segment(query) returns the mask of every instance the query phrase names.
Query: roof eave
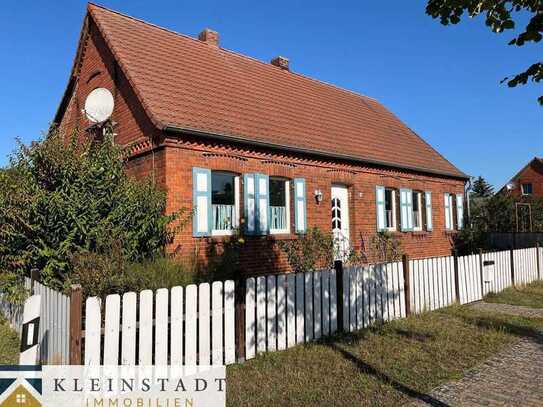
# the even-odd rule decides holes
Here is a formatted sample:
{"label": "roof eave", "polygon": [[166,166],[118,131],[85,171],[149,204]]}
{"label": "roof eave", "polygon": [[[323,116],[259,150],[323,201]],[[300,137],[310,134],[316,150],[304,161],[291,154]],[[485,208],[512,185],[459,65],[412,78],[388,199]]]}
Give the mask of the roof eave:
{"label": "roof eave", "polygon": [[325,158],[342,160],[357,163],[386,167],[411,171],[433,175],[443,176],[466,181],[471,177],[463,173],[455,174],[444,171],[399,164],[383,161],[367,158],[351,156],[346,154],[286,145],[260,141],[250,140],[242,136],[220,133],[212,133],[190,128],[184,128],[173,125],[166,125],[161,129],[166,132],[191,135],[229,142],[284,151],[301,154],[306,154]]}

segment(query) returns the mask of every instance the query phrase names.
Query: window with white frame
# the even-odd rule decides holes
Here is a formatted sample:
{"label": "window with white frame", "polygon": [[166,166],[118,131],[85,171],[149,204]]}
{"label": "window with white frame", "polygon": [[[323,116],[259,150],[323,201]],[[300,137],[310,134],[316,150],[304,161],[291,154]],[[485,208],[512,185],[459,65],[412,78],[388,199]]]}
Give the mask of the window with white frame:
{"label": "window with white frame", "polygon": [[532,183],[522,183],[521,185],[522,195],[530,195],[534,192],[533,191]]}
{"label": "window with white frame", "polygon": [[422,211],[422,193],[419,191],[412,191],[412,201],[413,223],[413,230],[417,231],[421,231],[423,222]]}
{"label": "window with white frame", "polygon": [[289,181],[284,179],[269,177],[269,190],[270,226],[270,233],[289,233],[290,229],[290,210],[289,206],[290,198],[290,194]]}
{"label": "window with white frame", "polygon": [[454,214],[455,204],[455,198],[454,200],[455,195],[450,193],[444,193],[444,201],[445,223],[445,229],[450,230],[454,230],[455,218]]}
{"label": "window with white frame", "polygon": [[385,188],[385,228],[388,230],[396,230],[396,190],[389,188]]}
{"label": "window with white frame", "polygon": [[236,174],[218,171],[212,171],[211,176],[212,194],[211,198],[212,208],[212,235],[231,234],[232,230],[238,227],[239,207],[239,178]]}

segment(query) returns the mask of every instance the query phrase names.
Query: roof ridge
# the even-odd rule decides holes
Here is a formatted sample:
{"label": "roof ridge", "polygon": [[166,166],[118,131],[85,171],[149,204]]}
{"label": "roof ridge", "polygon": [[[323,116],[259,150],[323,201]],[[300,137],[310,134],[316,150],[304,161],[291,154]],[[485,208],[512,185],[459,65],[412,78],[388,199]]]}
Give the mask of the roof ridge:
{"label": "roof ridge", "polygon": [[[109,8],[89,1],[88,6],[93,6],[121,16],[146,25],[189,39],[199,44],[204,45],[204,43],[198,39],[186,34],[181,33],[147,21]],[[337,89],[341,91],[346,92],[363,99],[366,98],[379,102],[376,98],[351,90],[329,82],[311,77],[298,72],[288,70],[287,73],[297,76],[317,83],[321,85],[329,86]],[[257,62],[269,68],[276,69],[281,69],[266,62],[251,56],[243,54],[241,52],[229,49],[219,46],[219,50],[228,53]]]}

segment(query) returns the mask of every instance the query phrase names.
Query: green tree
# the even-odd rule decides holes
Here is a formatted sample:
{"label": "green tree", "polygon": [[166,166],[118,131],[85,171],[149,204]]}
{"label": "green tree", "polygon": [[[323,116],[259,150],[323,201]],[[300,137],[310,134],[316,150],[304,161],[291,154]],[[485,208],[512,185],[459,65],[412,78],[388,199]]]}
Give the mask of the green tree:
{"label": "green tree", "polygon": [[494,192],[493,191],[493,187],[480,175],[473,183],[471,190],[471,198],[488,198],[492,196]]}
{"label": "green tree", "polygon": [[157,188],[150,179],[140,183],[127,175],[121,149],[107,139],[100,143],[77,144],[77,135],[67,139],[59,131],[53,131],[42,140],[27,146],[21,144],[17,152],[11,157],[9,166],[0,173],[0,271],[0,290],[9,291],[31,268],[37,268],[46,284],[59,289],[73,270],[70,260],[78,252],[89,252],[100,253],[110,248],[113,243],[121,246],[122,253],[126,261],[135,262],[150,258],[163,252],[165,245],[171,241],[173,229],[181,212],[165,216],[165,193]]}
{"label": "green tree", "polygon": [[[509,45],[522,46],[529,42],[540,42],[543,37],[543,0],[429,0],[426,7],[426,13],[432,17],[440,20],[443,25],[458,24],[464,17],[468,16],[472,18],[484,14],[486,24],[494,33],[501,33],[507,30],[515,30],[517,26],[517,21],[525,16],[529,16],[526,26],[509,41]],[[539,84],[543,78],[543,61],[537,61],[524,71],[511,77],[507,77],[501,82],[507,82],[508,86],[513,87],[526,84],[530,80]],[[537,99],[543,106],[543,95]]]}

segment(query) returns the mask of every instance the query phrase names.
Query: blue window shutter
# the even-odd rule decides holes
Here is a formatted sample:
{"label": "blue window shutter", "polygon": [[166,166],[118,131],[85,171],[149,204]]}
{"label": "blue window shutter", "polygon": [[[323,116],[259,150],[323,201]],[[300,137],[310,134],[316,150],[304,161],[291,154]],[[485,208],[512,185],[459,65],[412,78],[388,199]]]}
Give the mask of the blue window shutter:
{"label": "blue window shutter", "polygon": [[193,167],[193,236],[198,237],[210,235],[212,226],[211,179],[211,170],[203,168]]}
{"label": "blue window shutter", "polygon": [[376,186],[376,194],[377,228],[378,231],[382,231],[386,230],[386,216],[385,193],[385,186]]}
{"label": "blue window shutter", "polygon": [[256,204],[256,233],[260,235],[265,235],[269,233],[269,176],[262,174],[255,174],[255,186],[256,192],[255,196]]}
{"label": "blue window shutter", "polygon": [[400,204],[401,226],[401,231],[411,231],[413,228],[413,222],[412,199],[412,191],[409,189],[400,189]]}
{"label": "blue window shutter", "polygon": [[464,213],[463,208],[463,194],[456,194],[456,199],[457,207],[456,205],[457,211],[457,220],[458,228],[459,230],[463,228]]}
{"label": "blue window shutter", "polygon": [[295,220],[295,233],[305,233],[307,230],[307,213],[306,190],[305,179],[301,178],[295,178],[294,181],[294,198]]}
{"label": "blue window shutter", "polygon": [[430,191],[426,191],[425,194],[426,217],[426,230],[430,231],[433,229],[432,208],[432,195]]}
{"label": "blue window shutter", "polygon": [[244,174],[244,210],[245,230],[245,234],[252,235],[256,234],[257,227],[256,222],[256,187],[255,174]]}

